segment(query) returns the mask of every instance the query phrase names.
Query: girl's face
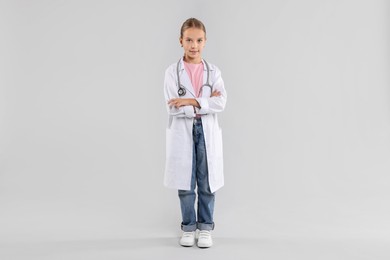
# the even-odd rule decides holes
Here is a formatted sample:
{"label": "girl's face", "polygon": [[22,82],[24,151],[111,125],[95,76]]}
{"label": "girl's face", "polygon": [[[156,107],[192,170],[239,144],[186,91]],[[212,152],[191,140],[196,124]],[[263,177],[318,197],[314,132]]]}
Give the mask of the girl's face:
{"label": "girl's face", "polygon": [[184,59],[186,62],[193,63],[200,63],[201,61],[201,54],[203,49],[205,45],[206,39],[204,31],[200,29],[196,28],[189,28],[185,30],[183,34],[183,38],[180,38],[180,42],[184,50]]}

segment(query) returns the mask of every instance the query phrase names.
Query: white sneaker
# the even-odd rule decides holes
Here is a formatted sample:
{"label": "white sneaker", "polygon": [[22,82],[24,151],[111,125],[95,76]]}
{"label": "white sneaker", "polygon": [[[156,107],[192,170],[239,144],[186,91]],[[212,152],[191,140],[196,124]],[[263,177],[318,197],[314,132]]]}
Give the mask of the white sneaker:
{"label": "white sneaker", "polygon": [[194,245],[195,243],[195,231],[191,231],[193,232],[183,232],[182,236],[180,240],[180,245],[183,246],[189,247]]}
{"label": "white sneaker", "polygon": [[203,248],[207,248],[212,246],[213,244],[211,235],[211,231],[205,230],[200,230],[199,233],[198,241],[197,243],[198,247]]}

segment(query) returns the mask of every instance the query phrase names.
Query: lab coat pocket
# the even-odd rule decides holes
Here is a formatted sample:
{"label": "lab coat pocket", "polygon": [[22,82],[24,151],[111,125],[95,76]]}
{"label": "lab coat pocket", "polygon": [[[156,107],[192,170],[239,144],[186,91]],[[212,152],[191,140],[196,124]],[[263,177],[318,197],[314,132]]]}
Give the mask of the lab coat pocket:
{"label": "lab coat pocket", "polygon": [[187,173],[191,174],[192,162],[192,148],[183,132],[175,129],[170,129],[166,128],[166,166],[165,171],[166,175],[165,178],[165,182],[169,185],[177,186],[184,182],[185,184],[187,181]]}
{"label": "lab coat pocket", "polygon": [[191,148],[192,148],[185,135],[186,134],[181,131],[173,128],[167,128],[166,131],[166,151],[167,159],[170,158],[175,158],[179,159],[184,157],[186,153],[191,152]]}
{"label": "lab coat pocket", "polygon": [[169,128],[167,128],[166,131],[166,159],[170,158],[172,154],[174,154],[173,148],[174,140],[174,135],[172,134],[172,130]]}
{"label": "lab coat pocket", "polygon": [[217,132],[216,130],[215,141],[215,155],[217,162],[218,160],[219,167],[222,167],[223,163],[223,147],[222,134],[222,130],[219,126]]}
{"label": "lab coat pocket", "polygon": [[223,152],[222,135],[222,131],[218,126],[213,132],[213,146],[212,153],[210,157],[212,158],[209,163],[210,168],[209,172],[211,175],[209,179],[210,181],[210,187],[212,191],[213,192],[218,189],[224,185],[223,162]]}

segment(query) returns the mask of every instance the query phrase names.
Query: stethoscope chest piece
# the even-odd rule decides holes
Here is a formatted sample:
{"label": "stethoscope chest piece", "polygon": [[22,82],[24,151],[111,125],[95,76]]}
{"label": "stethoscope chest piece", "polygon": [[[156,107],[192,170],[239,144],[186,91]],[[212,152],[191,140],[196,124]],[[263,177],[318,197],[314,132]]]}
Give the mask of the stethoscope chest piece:
{"label": "stethoscope chest piece", "polygon": [[180,86],[178,90],[178,94],[179,96],[183,96],[187,93],[186,92],[185,88],[184,88]]}

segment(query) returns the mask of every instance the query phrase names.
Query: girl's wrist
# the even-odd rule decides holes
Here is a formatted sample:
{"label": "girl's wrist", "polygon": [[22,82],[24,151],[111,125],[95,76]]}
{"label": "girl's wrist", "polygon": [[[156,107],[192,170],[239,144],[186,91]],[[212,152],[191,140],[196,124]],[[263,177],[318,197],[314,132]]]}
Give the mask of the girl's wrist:
{"label": "girl's wrist", "polygon": [[194,105],[194,109],[195,107],[200,108],[200,106],[197,100],[195,99],[192,99],[191,101],[193,107]]}

